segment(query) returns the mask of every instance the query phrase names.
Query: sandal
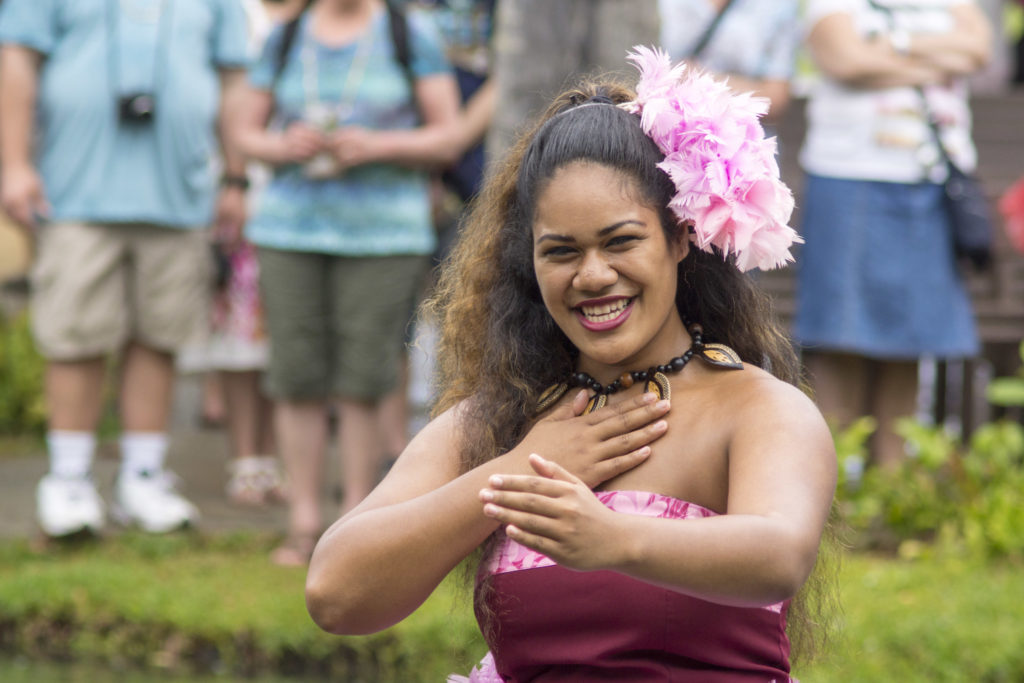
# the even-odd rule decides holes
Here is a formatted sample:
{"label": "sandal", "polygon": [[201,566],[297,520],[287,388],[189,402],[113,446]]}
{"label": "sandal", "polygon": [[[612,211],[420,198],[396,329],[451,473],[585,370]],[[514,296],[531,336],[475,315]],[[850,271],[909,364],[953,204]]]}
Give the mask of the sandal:
{"label": "sandal", "polygon": [[287,488],[285,476],[281,470],[279,457],[271,455],[265,456],[256,456],[260,463],[260,484],[263,490],[265,501],[273,503],[287,503]]}
{"label": "sandal", "polygon": [[246,456],[228,463],[229,478],[226,487],[227,496],[233,503],[250,506],[261,506],[269,502],[283,502],[285,498],[284,480],[277,466],[277,459],[272,456]]}
{"label": "sandal", "polygon": [[319,533],[290,533],[279,546],[272,551],[270,559],[273,564],[285,567],[304,567],[308,564],[319,537]]}

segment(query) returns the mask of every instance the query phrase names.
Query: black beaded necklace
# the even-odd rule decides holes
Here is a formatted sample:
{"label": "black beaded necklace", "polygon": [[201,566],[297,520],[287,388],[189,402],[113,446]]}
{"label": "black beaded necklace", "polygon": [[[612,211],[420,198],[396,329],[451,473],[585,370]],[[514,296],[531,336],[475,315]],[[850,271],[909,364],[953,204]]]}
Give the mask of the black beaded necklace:
{"label": "black beaded necklace", "polygon": [[553,385],[544,391],[538,400],[537,413],[541,413],[558,401],[563,396],[570,386],[584,388],[593,392],[584,412],[589,413],[605,406],[608,396],[624,389],[628,389],[638,382],[644,382],[644,392],[656,392],[660,399],[670,399],[670,385],[667,374],[680,372],[695,355],[713,366],[731,369],[742,369],[743,365],[738,355],[729,347],[719,343],[703,344],[703,328],[698,324],[690,324],[688,329],[692,342],[691,347],[681,355],[673,358],[666,363],[641,370],[627,371],[607,385],[602,384],[586,372],[578,371],[571,374],[567,381]]}

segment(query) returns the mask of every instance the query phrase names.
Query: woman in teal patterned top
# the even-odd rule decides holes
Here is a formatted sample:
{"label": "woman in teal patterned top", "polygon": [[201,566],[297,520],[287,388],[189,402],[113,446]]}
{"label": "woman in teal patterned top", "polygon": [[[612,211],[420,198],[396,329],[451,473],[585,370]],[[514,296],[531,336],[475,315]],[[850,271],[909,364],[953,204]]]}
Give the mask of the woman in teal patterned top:
{"label": "woman in teal patterned top", "polygon": [[322,527],[319,499],[328,434],[327,413],[330,399],[337,398],[344,485],[343,510],[355,506],[374,486],[380,457],[376,426],[380,398],[395,386],[405,323],[435,243],[428,192],[427,168],[453,162],[458,92],[438,34],[427,18],[410,13],[406,22],[410,59],[407,71],[397,56],[388,13],[382,0],[315,0],[298,20],[289,46],[282,27],[273,32],[249,78],[253,87],[248,122],[238,137],[249,155],[272,165],[275,172],[247,228],[247,237],[258,246],[271,351],[265,389],[276,401],[275,425],[291,488],[289,536],[272,558],[280,564],[304,564]]}

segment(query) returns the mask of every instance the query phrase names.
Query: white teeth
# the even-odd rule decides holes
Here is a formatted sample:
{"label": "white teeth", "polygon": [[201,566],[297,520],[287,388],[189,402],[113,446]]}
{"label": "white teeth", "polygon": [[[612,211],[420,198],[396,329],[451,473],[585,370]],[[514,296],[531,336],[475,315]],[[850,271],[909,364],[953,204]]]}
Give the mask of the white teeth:
{"label": "white teeth", "polygon": [[593,322],[603,322],[611,320],[615,318],[626,308],[629,303],[630,299],[619,299],[609,303],[593,306],[581,306],[580,309],[586,318]]}

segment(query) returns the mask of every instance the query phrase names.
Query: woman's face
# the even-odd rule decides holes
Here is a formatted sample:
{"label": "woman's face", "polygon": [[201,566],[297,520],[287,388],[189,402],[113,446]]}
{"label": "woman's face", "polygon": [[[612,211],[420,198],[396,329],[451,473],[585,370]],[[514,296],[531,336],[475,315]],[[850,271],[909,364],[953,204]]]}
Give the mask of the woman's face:
{"label": "woman's face", "polygon": [[556,323],[580,352],[579,368],[605,383],[624,371],[665,363],[688,347],[689,339],[675,305],[677,266],[689,251],[684,230],[678,240],[667,240],[658,211],[638,201],[639,194],[630,175],[600,164],[575,162],[558,169],[539,197],[533,227],[533,263],[543,301]]}

